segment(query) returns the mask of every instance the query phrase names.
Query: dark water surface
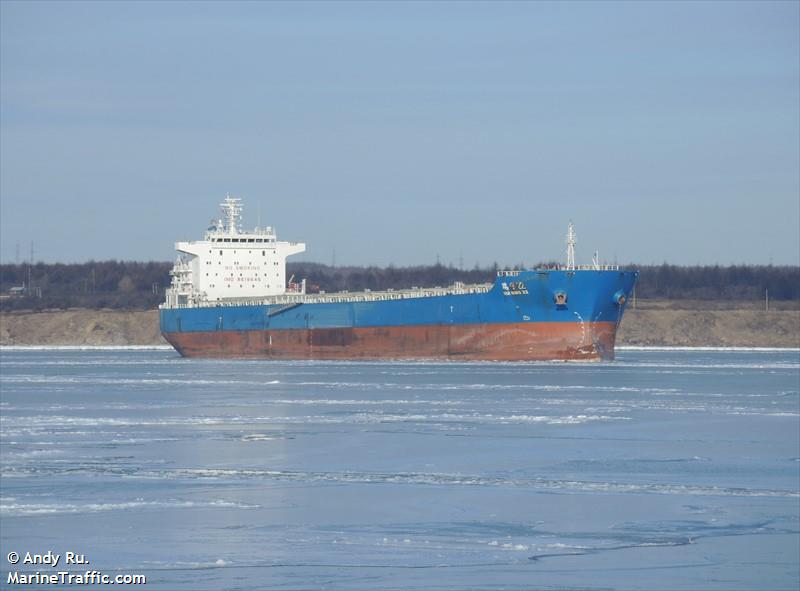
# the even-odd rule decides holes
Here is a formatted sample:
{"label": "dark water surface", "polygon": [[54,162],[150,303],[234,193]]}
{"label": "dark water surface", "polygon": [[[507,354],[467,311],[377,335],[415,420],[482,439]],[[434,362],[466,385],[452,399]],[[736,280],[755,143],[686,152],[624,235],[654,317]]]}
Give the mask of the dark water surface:
{"label": "dark water surface", "polygon": [[118,351],[3,350],[0,378],[1,437],[0,562],[3,588],[53,588],[7,584],[9,570],[53,573],[65,567],[9,565],[7,552],[84,553],[94,569],[107,574],[146,574],[146,589],[624,589],[797,590],[800,571],[800,354],[796,351],[622,351],[614,364],[360,363],[183,360],[168,350]]}

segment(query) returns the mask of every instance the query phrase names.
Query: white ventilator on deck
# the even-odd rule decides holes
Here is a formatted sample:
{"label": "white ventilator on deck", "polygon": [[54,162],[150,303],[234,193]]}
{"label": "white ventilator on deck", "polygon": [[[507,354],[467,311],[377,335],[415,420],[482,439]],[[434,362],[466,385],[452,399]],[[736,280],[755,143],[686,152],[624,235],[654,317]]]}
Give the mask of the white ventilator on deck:
{"label": "white ventilator on deck", "polygon": [[[167,292],[167,306],[177,306],[198,304],[202,302],[218,302],[231,299],[257,298],[287,294],[285,265],[287,257],[305,251],[305,243],[278,242],[274,228],[269,226],[244,232],[241,227],[242,200],[228,195],[221,204],[222,219],[212,221],[203,240],[176,242],[175,247],[179,255],[171,273],[173,282]],[[305,287],[304,282],[292,293],[304,293]]]}
{"label": "white ventilator on deck", "polygon": [[574,270],[576,266],[575,259],[575,245],[577,241],[572,222],[570,221],[568,225],[568,230],[566,239],[567,247],[567,259],[566,268],[570,270]]}

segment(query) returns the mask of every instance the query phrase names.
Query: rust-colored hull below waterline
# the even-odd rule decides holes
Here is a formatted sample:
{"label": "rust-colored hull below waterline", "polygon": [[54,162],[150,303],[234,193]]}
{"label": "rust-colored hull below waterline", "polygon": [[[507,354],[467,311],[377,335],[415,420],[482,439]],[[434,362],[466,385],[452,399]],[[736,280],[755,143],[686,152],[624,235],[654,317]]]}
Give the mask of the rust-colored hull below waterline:
{"label": "rust-colored hull below waterline", "polygon": [[432,359],[504,361],[553,360],[613,360],[617,324],[613,322],[582,323],[576,322],[528,322],[503,324],[422,325],[381,327],[230,331],[164,333],[164,337],[184,357],[219,358],[317,359],[333,360]]}

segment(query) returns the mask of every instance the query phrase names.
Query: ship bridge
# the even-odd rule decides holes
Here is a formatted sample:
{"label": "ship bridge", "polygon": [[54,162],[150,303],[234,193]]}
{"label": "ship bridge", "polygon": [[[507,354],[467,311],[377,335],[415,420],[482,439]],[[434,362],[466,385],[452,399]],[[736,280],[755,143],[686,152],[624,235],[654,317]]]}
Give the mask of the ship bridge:
{"label": "ship bridge", "polygon": [[[285,265],[287,257],[306,251],[305,243],[278,241],[275,229],[270,226],[242,231],[242,200],[228,195],[221,204],[222,217],[211,221],[203,240],[175,242],[175,248],[179,255],[171,273],[173,282],[167,292],[166,306],[173,307],[246,298],[255,298],[287,294]],[[293,293],[305,292],[302,283]]]}

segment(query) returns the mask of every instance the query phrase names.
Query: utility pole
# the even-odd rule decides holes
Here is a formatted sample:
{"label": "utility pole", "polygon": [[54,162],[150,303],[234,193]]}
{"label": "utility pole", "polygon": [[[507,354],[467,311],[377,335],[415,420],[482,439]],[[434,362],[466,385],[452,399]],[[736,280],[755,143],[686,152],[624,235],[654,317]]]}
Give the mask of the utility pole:
{"label": "utility pole", "polygon": [[765,289],[765,311],[768,312],[769,310],[769,296],[768,289]]}
{"label": "utility pole", "polygon": [[32,295],[32,270],[34,255],[34,245],[32,240],[30,246],[30,257],[28,269],[28,290],[26,294]]}

